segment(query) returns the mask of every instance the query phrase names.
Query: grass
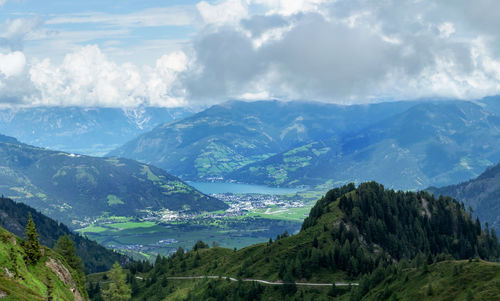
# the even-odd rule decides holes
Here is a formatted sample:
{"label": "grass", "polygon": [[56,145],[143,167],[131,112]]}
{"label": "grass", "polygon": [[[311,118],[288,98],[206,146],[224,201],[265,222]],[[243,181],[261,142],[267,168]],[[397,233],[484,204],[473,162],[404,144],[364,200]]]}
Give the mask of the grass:
{"label": "grass", "polygon": [[500,292],[500,263],[497,263],[474,260],[471,262],[463,260],[464,261],[446,261],[437,263],[429,266],[429,272],[425,272],[422,268],[418,269],[413,268],[404,270],[399,274],[388,278],[371,291],[365,296],[364,300],[379,300],[382,298],[395,298],[399,300],[441,300],[445,301],[462,300],[499,300]]}
{"label": "grass", "polygon": [[254,213],[250,213],[249,216],[256,216],[271,219],[286,220],[302,222],[308,215],[310,211],[311,207],[307,206],[308,207],[291,208],[285,209],[277,208],[273,210],[267,211],[269,210],[260,210]]}
{"label": "grass", "polygon": [[[153,255],[159,253],[165,255],[175,251],[179,246],[189,250],[198,240],[202,240],[210,244],[215,241],[219,245],[229,248],[241,248],[266,241],[270,238],[282,233],[286,230],[292,232],[300,227],[300,222],[292,219],[285,221],[275,218],[262,218],[258,215],[254,216],[242,216],[231,218],[215,219],[203,215],[198,218],[188,221],[160,224],[150,221],[139,221],[115,222],[105,219],[100,223],[78,230],[78,232],[85,235],[89,238],[107,246],[122,248],[129,246],[144,245],[139,249],[135,247],[131,250],[138,255],[144,254]],[[176,242],[168,244],[160,244],[159,241],[173,238]],[[128,248],[127,252],[132,251]]]}
{"label": "grass", "polygon": [[134,222],[118,223],[110,224],[109,227],[118,229],[119,230],[135,229],[142,228],[149,228],[155,226],[156,224],[155,222],[145,221],[141,222]]}
{"label": "grass", "polygon": [[[1,300],[46,300],[48,291],[48,283],[51,282],[53,287],[52,292],[52,298],[59,300],[75,300],[70,286],[74,286],[79,288],[80,292],[84,292],[82,284],[75,282],[69,286],[64,283],[46,264],[50,259],[55,260],[58,269],[63,269],[64,261],[58,254],[47,248],[43,247],[43,255],[37,263],[28,265],[23,261],[26,255],[24,250],[21,246],[22,240],[0,227],[0,235],[1,239],[0,246],[0,265],[4,274],[0,279],[0,290],[9,295]],[[71,271],[71,277],[73,281],[78,278],[72,269],[66,266],[64,268]]]}
{"label": "grass", "polygon": [[123,204],[125,203],[118,197],[114,195],[108,195],[107,198],[108,201],[107,202],[109,206]]}
{"label": "grass", "polygon": [[161,181],[161,179],[151,171],[151,170],[147,165],[143,165],[143,169],[142,174],[147,175],[148,180],[150,181],[157,182]]}
{"label": "grass", "polygon": [[106,231],[110,230],[109,229],[104,227],[93,225],[77,230],[77,232],[82,233],[80,234],[86,235],[86,233],[100,233]]}

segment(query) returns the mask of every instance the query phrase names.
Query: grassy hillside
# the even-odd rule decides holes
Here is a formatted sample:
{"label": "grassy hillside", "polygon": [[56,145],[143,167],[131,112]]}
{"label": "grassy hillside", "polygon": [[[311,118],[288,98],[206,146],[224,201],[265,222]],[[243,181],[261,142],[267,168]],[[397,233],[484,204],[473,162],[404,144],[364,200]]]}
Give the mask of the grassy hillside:
{"label": "grassy hillside", "polygon": [[28,301],[39,300],[46,300],[49,296],[54,300],[84,300],[88,297],[84,288],[84,284],[75,271],[70,268],[62,257],[44,246],[42,251],[43,255],[39,261],[35,264],[26,264],[25,259],[27,255],[22,245],[23,241],[19,238],[0,227],[0,266],[2,269],[0,273],[0,294],[4,300],[24,300]]}
{"label": "grassy hillside", "polygon": [[316,185],[331,180],[335,182],[358,182],[376,180],[392,188],[415,190],[422,189],[432,185],[437,186],[460,182],[477,176],[488,166],[500,160],[500,117],[486,107],[467,102],[455,102],[425,103],[416,105],[403,112],[372,124],[363,129],[348,134],[304,143],[263,160],[246,166],[228,175],[229,178],[246,182],[281,186]]}
{"label": "grassy hillside", "polygon": [[20,203],[16,203],[9,199],[5,198],[0,198],[0,226],[18,236],[23,237],[29,215],[30,213],[37,227],[40,242],[49,247],[53,247],[60,236],[67,235],[75,242],[77,255],[81,257],[84,263],[85,269],[90,273],[105,271],[110,269],[115,261],[125,264],[131,260],[127,257],[105,248],[97,243],[86,238],[71,231],[63,224],[59,223],[24,204]]}
{"label": "grassy hillside", "polygon": [[461,300],[465,301],[478,300],[498,300],[500,297],[500,264],[476,260],[471,261],[446,261],[440,262],[430,265],[426,268],[406,268],[398,270],[372,289],[364,296],[363,300],[435,300],[450,301]]}
{"label": "grassy hillside", "polygon": [[0,136],[0,193],[17,201],[21,201],[66,224],[72,228],[97,216],[108,215],[135,216],[146,210],[156,210],[167,209],[179,211],[211,211],[228,207],[222,201],[205,195],[173,176],[158,168],[126,159],[92,157],[48,150],[23,144],[4,136]]}
{"label": "grassy hillside", "polygon": [[127,143],[121,147],[111,152],[110,155],[130,158],[158,166],[185,179],[224,179],[230,173],[249,164],[263,160],[277,153],[285,151],[298,145],[359,130],[371,123],[403,111],[412,105],[412,102],[401,102],[367,105],[346,106],[309,102],[288,102],[268,101],[246,102],[233,101],[215,106],[187,118],[171,123],[165,123]]}
{"label": "grassy hillside", "polygon": [[439,188],[429,188],[428,190],[435,195],[449,195],[465,203],[466,205],[471,207],[476,215],[484,222],[486,222],[499,233],[500,229],[500,164],[490,167],[476,178],[456,185],[452,185]]}
{"label": "grassy hillside", "polygon": [[[500,257],[500,245],[494,233],[481,229],[480,223],[473,220],[461,204],[450,198],[442,197],[438,199],[425,192],[414,193],[388,190],[373,181],[356,186],[351,184],[329,191],[313,208],[298,234],[289,236],[285,233],[274,240],[237,250],[231,250],[217,247],[211,248],[201,242],[196,244],[191,252],[185,253],[181,249],[171,258],[158,257],[154,267],[135,262],[130,267],[134,298],[140,301],[143,296],[162,298],[169,294],[178,294],[181,300],[199,297],[223,287],[234,288],[233,284],[219,284],[220,280],[210,280],[176,285],[177,281],[164,278],[171,276],[193,276],[216,275],[272,281],[295,282],[318,282],[323,283],[360,281],[360,288],[352,292],[353,296],[359,299],[367,293],[367,289],[373,288],[397,269],[396,262],[406,267],[419,267],[448,259],[462,259],[474,257],[497,261]],[[240,290],[250,290],[242,295],[258,293],[258,299],[270,295],[276,300],[286,297],[301,300],[304,289],[294,291],[293,287],[273,288],[274,292],[259,293],[259,287],[249,288],[246,283]],[[328,290],[314,288],[307,291],[306,295],[317,294],[327,299]]]}

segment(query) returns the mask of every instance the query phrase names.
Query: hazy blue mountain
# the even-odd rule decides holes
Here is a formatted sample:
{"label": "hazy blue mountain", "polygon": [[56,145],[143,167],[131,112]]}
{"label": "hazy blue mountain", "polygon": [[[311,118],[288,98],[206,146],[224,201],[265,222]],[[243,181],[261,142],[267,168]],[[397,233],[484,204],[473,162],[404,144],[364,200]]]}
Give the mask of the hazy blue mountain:
{"label": "hazy blue mountain", "polygon": [[229,178],[242,181],[272,185],[312,185],[322,183],[329,179],[334,182],[377,180],[389,187],[404,189],[420,189],[433,185],[445,185],[466,180],[478,175],[487,167],[500,160],[500,118],[496,115],[478,105],[467,102],[420,103],[403,112],[371,125],[356,133],[308,143],[269,158],[263,161],[248,165],[230,174]]}
{"label": "hazy blue mountain", "polygon": [[164,209],[192,211],[206,211],[222,209],[228,207],[222,201],[205,195],[173,176],[158,168],[127,159],[101,158],[48,150],[19,143],[11,137],[0,136],[0,193],[15,200],[24,202],[49,216],[72,226],[74,221],[81,221],[106,214],[112,215],[133,216],[144,210],[159,210]]}
{"label": "hazy blue mountain", "polygon": [[401,102],[346,106],[311,102],[290,102],[268,101],[247,102],[233,101],[212,107],[187,118],[171,123],[165,123],[127,143],[109,154],[113,156],[127,157],[158,166],[184,179],[196,180],[203,179],[216,179],[223,180],[228,174],[249,164],[261,161],[279,153],[309,142],[322,140],[330,137],[358,131],[372,123],[376,122],[407,109],[415,103],[409,102]]}
{"label": "hazy blue mountain", "polygon": [[442,195],[449,195],[463,202],[468,206],[472,207],[475,215],[476,215],[484,222],[488,222],[491,227],[495,229],[497,233],[500,233],[500,163],[494,166],[489,168],[476,178],[456,185],[452,185],[439,188],[432,187],[428,189],[432,193],[437,196]]}
{"label": "hazy blue mountain", "polygon": [[476,102],[477,104],[482,106],[486,109],[500,116],[500,95],[498,96],[492,96],[486,97]]}
{"label": "hazy blue mountain", "polygon": [[89,155],[102,155],[126,142],[142,133],[147,132],[159,124],[188,116],[192,113],[185,109],[151,108],[153,107],[130,109],[108,108],[51,107],[34,107],[36,108],[0,109],[0,133],[18,138],[22,143],[48,148]]}

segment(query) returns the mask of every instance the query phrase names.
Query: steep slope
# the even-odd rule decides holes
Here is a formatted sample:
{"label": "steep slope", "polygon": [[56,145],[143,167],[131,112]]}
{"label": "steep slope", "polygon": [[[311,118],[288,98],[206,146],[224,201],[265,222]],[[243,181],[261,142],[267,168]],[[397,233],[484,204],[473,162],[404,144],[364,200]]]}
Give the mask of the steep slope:
{"label": "steep slope", "polygon": [[[146,295],[152,300],[164,298],[167,291],[176,289],[176,285],[164,278],[173,276],[218,275],[271,281],[280,279],[289,283],[294,281],[320,283],[344,282],[353,279],[359,279],[364,275],[381,275],[380,279],[370,282],[371,286],[378,284],[383,278],[394,272],[393,263],[402,263],[412,260],[412,264],[420,266],[423,261],[441,261],[447,258],[462,259],[476,256],[494,261],[500,259],[500,246],[496,236],[481,229],[480,223],[473,220],[460,203],[448,197],[435,198],[426,192],[417,193],[388,190],[374,182],[360,184],[357,188],[352,184],[331,190],[315,205],[298,234],[292,236],[282,235],[276,241],[251,246],[237,251],[220,248],[211,248],[199,242],[187,255],[180,249],[172,258],[158,258],[153,269],[136,262],[129,267],[133,275],[137,275],[149,281],[136,283],[134,298],[139,299]],[[187,289],[195,300],[215,286],[195,284]],[[182,284],[178,288],[186,289]]]}
{"label": "steep slope", "polygon": [[346,106],[308,102],[280,102],[276,101],[242,102],[234,101],[212,107],[182,120],[161,125],[150,132],[142,135],[110,153],[110,155],[131,158],[158,166],[184,179],[223,179],[229,173],[251,163],[256,162],[300,144],[358,130],[371,123],[403,111],[413,104],[409,102],[399,102],[368,105]]}
{"label": "steep slope", "polygon": [[89,155],[102,155],[135,137],[152,129],[159,124],[185,117],[191,114],[188,110],[182,109],[154,108],[150,107],[129,109],[109,108],[50,107],[36,107],[34,108],[22,108],[0,109],[0,133],[15,137],[25,143],[41,147]]}
{"label": "steep slope", "polygon": [[489,300],[493,301],[498,300],[500,293],[500,264],[496,263],[481,261],[444,261],[427,266],[427,271],[423,268],[406,268],[388,277],[364,296],[361,300],[399,300],[403,301],[422,300]]}
{"label": "steep slope", "polygon": [[500,234],[500,163],[494,166],[489,168],[476,178],[459,184],[438,188],[432,187],[427,190],[437,196],[440,195],[449,195],[463,202],[468,206],[471,206],[475,213],[482,221],[486,222]]}
{"label": "steep slope", "polygon": [[0,227],[0,266],[1,270],[0,279],[0,295],[7,300],[24,300],[28,301],[39,300],[47,300],[50,295],[51,300],[76,300],[78,301],[87,299],[87,295],[83,283],[72,268],[66,264],[64,259],[49,248],[43,247],[41,260],[34,264],[29,264],[25,263],[26,253],[22,245],[24,241]]}
{"label": "steep slope", "polygon": [[17,201],[21,201],[39,210],[43,213],[72,227],[81,222],[104,214],[128,216],[135,216],[142,211],[167,209],[179,211],[208,211],[222,209],[227,207],[222,201],[205,195],[171,175],[158,168],[126,159],[110,159],[71,154],[38,148],[20,143],[4,136],[0,136],[0,193]]}
{"label": "steep slope", "polygon": [[52,248],[60,236],[67,235],[75,242],[77,255],[82,258],[86,271],[90,273],[102,272],[108,270],[112,267],[113,263],[117,261],[123,264],[130,262],[129,258],[106,248],[82,236],[70,231],[64,224],[55,221],[26,205],[21,203],[16,203],[9,199],[5,198],[0,198],[0,226],[18,236],[23,237],[27,222],[27,218],[30,213],[37,227],[40,243]]}
{"label": "steep slope", "polygon": [[500,160],[500,118],[478,105],[467,102],[439,102],[417,104],[406,111],[369,126],[357,133],[309,143],[276,155],[263,161],[248,165],[227,176],[235,180],[272,185],[315,185],[330,179],[334,182],[376,180],[390,187],[401,189],[420,189],[433,185],[444,185],[466,180],[476,176],[486,167]]}

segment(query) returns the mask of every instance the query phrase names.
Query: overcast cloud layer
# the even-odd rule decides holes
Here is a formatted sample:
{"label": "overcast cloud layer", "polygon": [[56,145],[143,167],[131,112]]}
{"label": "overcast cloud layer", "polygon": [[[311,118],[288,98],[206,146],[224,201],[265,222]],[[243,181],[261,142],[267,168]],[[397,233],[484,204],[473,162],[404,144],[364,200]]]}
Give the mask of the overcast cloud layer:
{"label": "overcast cloud layer", "polygon": [[[500,20],[496,13],[500,8],[500,2],[492,0],[465,1],[373,1],[357,0],[333,1],[311,0],[229,0],[213,2],[202,2],[181,6],[157,8],[145,8],[119,13],[81,11],[70,14],[37,15],[36,10],[27,17],[2,19],[0,26],[0,103],[4,105],[65,105],[126,107],[142,105],[173,106],[206,105],[233,99],[303,99],[342,103],[361,103],[392,99],[441,98],[475,99],[500,93]],[[133,34],[145,37],[139,42],[128,42]],[[12,3],[0,0],[0,11]],[[173,33],[169,39],[161,38],[163,31]],[[146,30],[156,30],[150,38]]]}

